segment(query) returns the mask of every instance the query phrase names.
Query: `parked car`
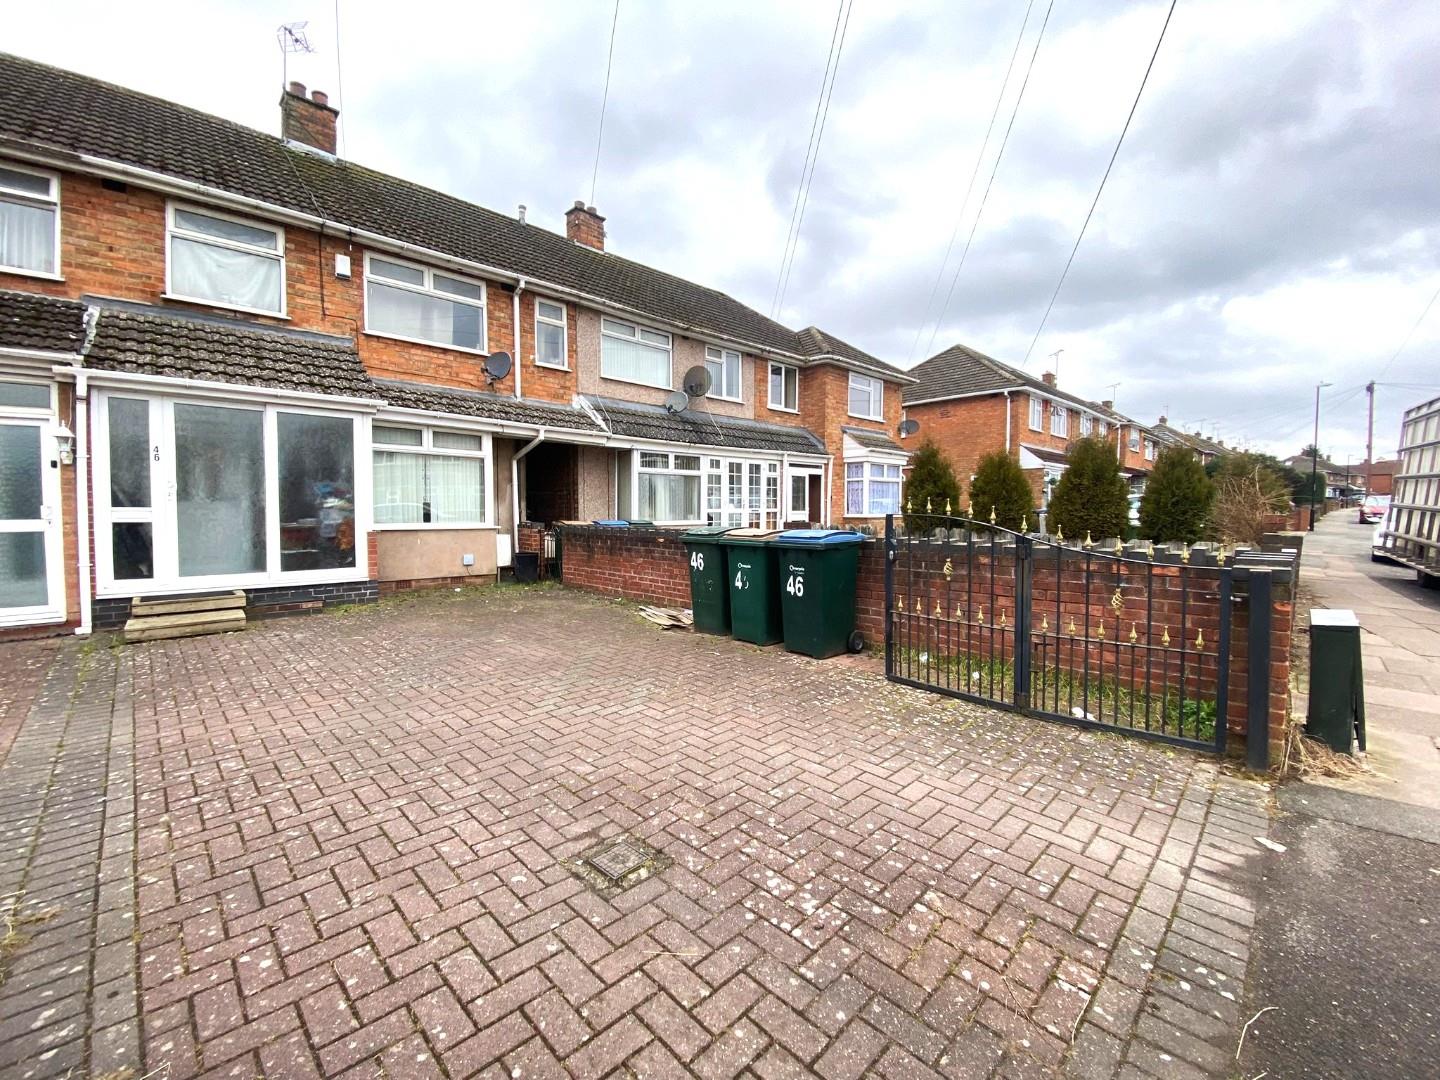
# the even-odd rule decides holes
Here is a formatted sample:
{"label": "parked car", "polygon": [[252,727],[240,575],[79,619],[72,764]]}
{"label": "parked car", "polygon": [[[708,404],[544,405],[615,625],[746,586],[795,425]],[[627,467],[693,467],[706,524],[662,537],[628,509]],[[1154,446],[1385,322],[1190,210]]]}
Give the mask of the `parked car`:
{"label": "parked car", "polygon": [[1359,506],[1358,520],[1360,524],[1371,524],[1383,522],[1391,501],[1391,496],[1373,494],[1363,498]]}

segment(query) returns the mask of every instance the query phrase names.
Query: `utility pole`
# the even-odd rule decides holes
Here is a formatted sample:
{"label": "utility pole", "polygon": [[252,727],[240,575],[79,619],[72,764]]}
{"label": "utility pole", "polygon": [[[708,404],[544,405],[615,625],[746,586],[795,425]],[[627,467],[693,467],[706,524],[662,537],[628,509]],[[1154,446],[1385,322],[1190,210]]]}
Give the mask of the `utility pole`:
{"label": "utility pole", "polygon": [[1315,402],[1314,435],[1312,441],[1312,471],[1310,491],[1310,504],[1309,531],[1313,532],[1315,528],[1316,516],[1316,491],[1318,471],[1318,437],[1320,410],[1320,390],[1333,384],[1326,382],[1321,382],[1316,384]]}
{"label": "utility pole", "polygon": [[1375,393],[1376,383],[1372,380],[1365,386],[1368,398],[1367,446],[1365,480],[1365,496],[1368,497],[1371,493],[1371,475],[1373,468],[1373,437]]}

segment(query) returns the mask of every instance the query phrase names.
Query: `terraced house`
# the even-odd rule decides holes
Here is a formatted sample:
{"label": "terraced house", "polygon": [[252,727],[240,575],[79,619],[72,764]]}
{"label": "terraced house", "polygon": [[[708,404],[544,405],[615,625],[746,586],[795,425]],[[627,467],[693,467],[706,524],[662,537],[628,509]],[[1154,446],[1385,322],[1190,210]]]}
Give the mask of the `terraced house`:
{"label": "terraced house", "polygon": [[[124,620],[134,597],[242,589],[254,609],[375,596],[384,587],[492,578],[511,562],[520,522],[623,517],[669,524],[869,523],[898,505],[903,450],[894,439],[906,374],[813,327],[795,332],[721,293],[605,251],[605,218],[580,202],[567,211],[564,236],[336,157],[336,109],[294,82],[281,95],[281,138],[77,74],[0,55],[0,628],[109,624]],[[688,371],[709,372],[708,395],[676,398]]]}

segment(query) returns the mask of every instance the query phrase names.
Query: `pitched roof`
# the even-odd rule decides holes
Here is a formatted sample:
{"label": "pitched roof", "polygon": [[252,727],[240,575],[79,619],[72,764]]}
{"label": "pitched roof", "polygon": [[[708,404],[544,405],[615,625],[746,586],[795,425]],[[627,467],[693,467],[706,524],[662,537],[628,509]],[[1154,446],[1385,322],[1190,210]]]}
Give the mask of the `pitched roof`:
{"label": "pitched roof", "polygon": [[128,304],[100,307],[93,339],[84,360],[87,368],[369,399],[376,398],[376,388],[364,370],[352,339],[303,332],[257,328],[213,317],[153,313]]}
{"label": "pitched roof", "polygon": [[913,376],[813,326],[809,326],[797,332],[796,336],[801,354],[810,359],[829,357],[872,368],[901,381],[913,381]]}
{"label": "pitched roof", "polygon": [[1029,388],[1093,412],[1096,408],[1092,403],[1049,384],[1020,370],[961,344],[955,344],[910,370],[918,382],[905,388],[903,400],[906,404],[966,396],[1000,392],[1008,389]]}
{"label": "pitched roof", "polygon": [[601,428],[588,413],[581,409],[529,399],[521,399],[489,393],[448,388],[397,380],[374,379],[380,398],[397,407],[423,411],[483,418],[529,425],[552,427],[600,433]]}
{"label": "pitched roof", "polygon": [[876,449],[905,452],[903,447],[898,444],[885,433],[866,428],[847,426],[842,426],[842,432],[861,446],[870,449]]}
{"label": "pitched roof", "polygon": [[21,349],[61,353],[79,353],[84,341],[85,305],[74,301],[18,292],[0,290],[0,348]]}
{"label": "pitched roof", "polygon": [[[174,103],[61,69],[0,52],[0,147],[8,140],[104,159],[176,178],[541,281],[686,328],[789,356],[807,357],[798,335],[726,294],[608,252],[595,251],[542,228],[357,164],[298,148],[277,137]],[[888,366],[855,348],[829,339],[848,351],[841,358],[884,369]]]}
{"label": "pitched roof", "polygon": [[825,453],[823,442],[807,429],[797,426],[740,419],[689,409],[679,413],[671,413],[662,406],[641,404],[600,397],[589,397],[588,402],[593,405],[611,432],[619,437],[714,447],[809,454]]}

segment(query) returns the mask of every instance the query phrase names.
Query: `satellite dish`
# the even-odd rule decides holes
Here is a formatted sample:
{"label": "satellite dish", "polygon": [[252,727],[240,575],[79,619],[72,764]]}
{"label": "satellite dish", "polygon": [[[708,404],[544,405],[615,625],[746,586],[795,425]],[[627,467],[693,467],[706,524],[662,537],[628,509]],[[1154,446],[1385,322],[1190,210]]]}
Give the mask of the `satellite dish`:
{"label": "satellite dish", "polygon": [[665,410],[673,415],[685,410],[690,402],[690,397],[685,391],[675,391],[667,396],[664,403]]}
{"label": "satellite dish", "polygon": [[682,384],[683,392],[691,399],[703,397],[708,394],[712,386],[712,378],[708,369],[702,365],[697,365],[687,370],[683,378]]}
{"label": "satellite dish", "polygon": [[512,368],[512,359],[510,355],[502,350],[489,354],[484,363],[484,372],[488,379],[492,382],[502,379],[510,373]]}
{"label": "satellite dish", "polygon": [[918,421],[913,419],[904,419],[899,426],[899,433],[903,438],[914,434],[919,430],[920,425]]}

